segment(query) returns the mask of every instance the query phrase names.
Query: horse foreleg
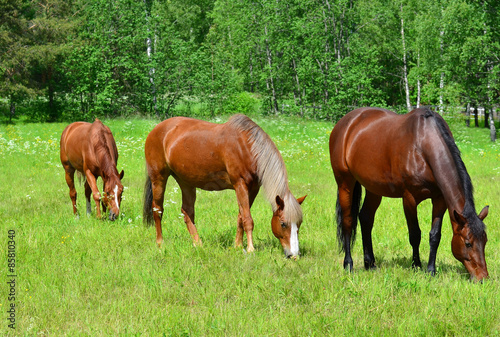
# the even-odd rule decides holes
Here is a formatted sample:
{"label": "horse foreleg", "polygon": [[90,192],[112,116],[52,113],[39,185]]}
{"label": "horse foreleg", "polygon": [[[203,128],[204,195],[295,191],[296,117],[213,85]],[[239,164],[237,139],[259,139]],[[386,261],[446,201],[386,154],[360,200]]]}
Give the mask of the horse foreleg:
{"label": "horse foreleg", "polygon": [[364,263],[365,269],[376,269],[372,241],[372,232],[375,214],[381,202],[382,197],[367,191],[360,213],[359,218],[362,232],[362,236],[364,256]]}
{"label": "horse foreleg", "polygon": [[419,227],[417,213],[417,204],[415,200],[411,195],[408,194],[403,197],[403,206],[409,232],[409,240],[411,245],[413,249],[412,267],[417,268],[421,268],[421,263],[419,253],[419,247],[421,240],[421,231]]}
{"label": "horse foreleg", "polygon": [[[235,240],[235,244],[234,244],[236,248],[241,247],[242,247],[243,243],[244,225],[243,217],[242,216],[240,212],[239,212],[238,216],[238,220],[237,224],[238,224],[236,236]],[[259,186],[255,188],[250,189],[248,194],[249,202],[249,209],[251,208],[255,199],[255,198],[259,191]]]}
{"label": "horse foreleg", "polygon": [[99,191],[97,187],[96,180],[95,176],[93,175],[91,171],[87,169],[86,171],[85,169],[85,174],[87,181],[88,184],[92,192],[93,198],[95,202],[96,206],[96,208],[97,218],[101,218],[100,204],[101,196]]}
{"label": "horse foreleg", "polygon": [[74,184],[74,176],[75,170],[73,169],[67,169],[65,166],[65,178],[70,191],[69,193],[73,208],[74,215],[78,215],[78,213],[76,205],[77,193]]}
{"label": "horse foreleg", "polygon": [[441,237],[442,220],[447,208],[444,199],[442,197],[432,200],[433,205],[432,216],[433,219],[432,226],[429,236],[430,251],[429,256],[428,266],[427,270],[431,275],[435,275],[436,269],[435,264],[437,252],[440,243]]}
{"label": "horse foreleg", "polygon": [[[103,213],[105,214],[107,210],[106,204],[105,204],[103,200],[101,200],[101,204]],[[105,184],[103,180],[103,186],[102,190],[105,191]]]}
{"label": "horse foreleg", "polygon": [[184,215],[184,220],[188,230],[193,240],[193,244],[196,246],[201,246],[202,244],[198,234],[197,229],[195,225],[195,211],[194,206],[196,199],[196,188],[193,187],[180,185],[182,193],[182,206],[181,210]]}
{"label": "horse foreleg", "polygon": [[[244,181],[242,180],[234,185],[235,190],[239,207],[238,224],[238,230],[241,226],[245,232],[247,236],[247,252],[252,252],[255,250],[253,244],[253,239],[252,235],[254,226],[254,222],[251,216],[250,209],[251,205],[248,188]],[[238,242],[238,231],[237,234],[235,244],[239,243]]]}
{"label": "horse foreleg", "polygon": [[237,227],[237,231],[234,246],[237,248],[242,247],[243,243],[243,238],[244,230],[243,223],[243,219],[240,213],[238,214]]}

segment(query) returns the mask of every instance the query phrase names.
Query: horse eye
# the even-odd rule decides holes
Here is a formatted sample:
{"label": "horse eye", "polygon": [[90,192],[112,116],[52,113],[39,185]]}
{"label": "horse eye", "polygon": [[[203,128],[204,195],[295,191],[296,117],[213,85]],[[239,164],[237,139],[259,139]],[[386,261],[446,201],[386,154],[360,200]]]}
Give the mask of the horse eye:
{"label": "horse eye", "polygon": [[465,246],[468,248],[472,248],[472,244],[469,242],[465,242]]}
{"label": "horse eye", "polygon": [[281,223],[281,226],[284,230],[287,226],[286,223],[282,222]]}

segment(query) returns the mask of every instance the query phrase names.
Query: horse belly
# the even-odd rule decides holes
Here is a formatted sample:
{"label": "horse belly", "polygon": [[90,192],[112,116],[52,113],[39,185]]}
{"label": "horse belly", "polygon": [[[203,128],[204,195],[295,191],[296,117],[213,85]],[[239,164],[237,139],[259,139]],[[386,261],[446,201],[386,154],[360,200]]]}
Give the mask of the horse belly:
{"label": "horse belly", "polygon": [[386,197],[395,198],[399,198],[403,197],[404,188],[402,187],[401,182],[393,179],[373,179],[372,177],[368,179],[364,179],[363,177],[357,177],[356,180],[369,191],[374,194]]}
{"label": "horse belly", "polygon": [[213,171],[208,172],[192,171],[187,172],[186,170],[171,170],[174,177],[179,183],[187,185],[209,191],[218,191],[226,189],[233,189],[233,186],[230,181],[228,173],[224,171]]}
{"label": "horse belly", "polygon": [[394,168],[390,158],[385,158],[382,156],[371,153],[350,160],[349,167],[351,173],[359,183],[372,193],[386,197],[398,198],[403,196],[405,188],[404,180],[399,168]]}
{"label": "horse belly", "polygon": [[168,165],[175,179],[187,185],[206,190],[212,191],[216,190],[233,189],[224,161],[215,153],[211,151],[203,151],[197,152],[174,149],[170,149],[168,159]]}

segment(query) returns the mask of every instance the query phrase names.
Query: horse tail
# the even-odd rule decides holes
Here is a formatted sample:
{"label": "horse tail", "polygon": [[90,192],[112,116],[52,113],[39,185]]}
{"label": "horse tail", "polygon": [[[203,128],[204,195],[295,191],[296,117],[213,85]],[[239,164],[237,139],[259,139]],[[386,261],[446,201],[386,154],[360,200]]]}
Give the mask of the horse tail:
{"label": "horse tail", "polygon": [[143,213],[143,220],[144,224],[148,226],[152,226],[154,222],[154,220],[152,206],[153,199],[152,186],[151,180],[148,174],[147,175],[147,176],[144,188],[144,195],[143,200],[144,198]]}
{"label": "horse tail", "polygon": [[[356,181],[352,195],[351,211],[352,219],[351,245],[351,247],[354,243],[356,238],[357,225],[361,200],[362,192],[360,183]],[[341,251],[345,251],[344,241],[345,237],[344,235],[342,221],[343,223],[343,217],[342,210],[340,205],[339,196],[339,192],[337,191],[336,213],[337,227],[337,235],[339,247]]]}

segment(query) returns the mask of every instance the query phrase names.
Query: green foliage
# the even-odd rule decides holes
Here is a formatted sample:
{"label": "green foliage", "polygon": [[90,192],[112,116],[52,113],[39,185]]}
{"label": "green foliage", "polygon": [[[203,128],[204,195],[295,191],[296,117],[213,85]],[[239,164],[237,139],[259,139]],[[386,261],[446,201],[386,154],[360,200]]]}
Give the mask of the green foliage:
{"label": "green foliage", "polygon": [[245,92],[234,94],[227,98],[224,102],[222,108],[222,112],[226,114],[234,114],[239,113],[251,116],[256,114],[259,109],[260,105],[260,101],[253,95],[249,93]]}
{"label": "green foliage", "polygon": [[26,111],[32,120],[88,119],[94,116],[127,116],[141,114],[163,119],[185,110],[186,100],[202,101],[210,116],[224,113],[238,94],[248,92],[264,98],[259,109],[265,114],[288,114],[335,120],[356,106],[392,106],[399,111],[409,100],[410,105],[464,106],[468,103],[490,107],[500,104],[500,63],[497,57],[500,49],[499,3],[494,1],[434,0],[424,2],[413,0],[339,0],[327,1],[305,0],[255,2],[218,0],[72,1],[10,1],[0,3],[0,97],[10,102],[9,113],[14,117],[19,106],[37,106],[31,100],[41,104],[40,111]]}

